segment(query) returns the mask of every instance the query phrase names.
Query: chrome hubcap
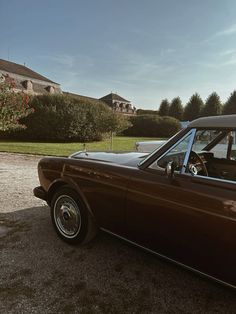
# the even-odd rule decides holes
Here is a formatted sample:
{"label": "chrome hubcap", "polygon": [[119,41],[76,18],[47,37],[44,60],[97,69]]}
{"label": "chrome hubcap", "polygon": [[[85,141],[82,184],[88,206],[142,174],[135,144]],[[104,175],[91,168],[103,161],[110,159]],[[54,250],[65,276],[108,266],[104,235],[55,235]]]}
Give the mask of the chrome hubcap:
{"label": "chrome hubcap", "polygon": [[81,217],[79,207],[77,203],[69,196],[65,195],[61,195],[56,201],[54,207],[54,217],[56,225],[59,231],[65,236],[69,238],[75,237],[79,232],[81,227]]}

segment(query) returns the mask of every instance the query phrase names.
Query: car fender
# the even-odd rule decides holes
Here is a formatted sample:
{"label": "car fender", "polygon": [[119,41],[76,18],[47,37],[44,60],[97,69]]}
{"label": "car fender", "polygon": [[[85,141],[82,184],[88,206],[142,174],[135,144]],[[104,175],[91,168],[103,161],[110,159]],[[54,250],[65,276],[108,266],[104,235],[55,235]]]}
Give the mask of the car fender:
{"label": "car fender", "polygon": [[95,219],[94,213],[93,212],[84,194],[80,188],[72,179],[68,177],[63,176],[59,179],[57,179],[52,182],[48,189],[48,193],[47,191],[48,197],[48,201],[47,201],[50,207],[50,205],[51,201],[54,194],[58,188],[63,186],[66,185],[68,186],[77,192],[79,196],[89,212],[90,215]]}

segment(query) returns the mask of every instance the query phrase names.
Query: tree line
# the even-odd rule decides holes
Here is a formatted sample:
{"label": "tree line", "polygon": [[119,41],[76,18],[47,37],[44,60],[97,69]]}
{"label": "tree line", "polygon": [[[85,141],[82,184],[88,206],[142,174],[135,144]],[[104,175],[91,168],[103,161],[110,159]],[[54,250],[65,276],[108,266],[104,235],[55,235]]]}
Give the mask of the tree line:
{"label": "tree line", "polygon": [[200,117],[209,116],[233,114],[236,114],[236,91],[233,91],[227,101],[223,105],[218,94],[214,91],[206,100],[204,104],[204,102],[198,93],[193,94],[185,106],[184,107],[180,97],[175,97],[170,103],[167,98],[162,100],[160,105],[159,110],[138,110],[138,114],[157,114],[161,116],[170,116],[175,118],[181,121],[191,121]]}
{"label": "tree line", "polygon": [[58,141],[80,141],[84,142],[96,140],[100,140],[109,133],[113,132],[131,136],[142,136],[169,137],[175,133],[180,129],[180,125],[179,121],[190,121],[202,116],[208,116],[224,114],[236,114],[236,90],[231,94],[225,104],[222,104],[220,98],[216,92],[212,93],[204,103],[199,94],[193,94],[184,108],[180,97],[175,97],[170,103],[167,99],[163,99],[158,110],[146,110],[140,109],[137,111],[138,115],[129,118],[114,112],[105,104],[99,102],[76,97],[76,98],[63,95],[48,95],[28,96],[22,92],[18,93],[14,93],[15,82],[7,76],[0,78],[0,138],[5,138],[25,140]]}

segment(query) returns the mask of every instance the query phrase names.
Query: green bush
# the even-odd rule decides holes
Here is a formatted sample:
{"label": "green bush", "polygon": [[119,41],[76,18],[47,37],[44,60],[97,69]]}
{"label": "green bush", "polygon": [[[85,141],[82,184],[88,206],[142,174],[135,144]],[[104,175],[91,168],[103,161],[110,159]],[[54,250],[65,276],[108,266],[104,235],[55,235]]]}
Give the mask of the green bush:
{"label": "green bush", "polygon": [[89,100],[82,98],[76,98],[66,95],[42,95],[32,97],[30,101],[30,107],[34,108],[34,112],[21,121],[28,127],[23,131],[11,133],[8,137],[23,140],[52,141],[75,141],[84,142],[101,140],[104,133],[112,131],[115,132],[128,126],[128,122],[123,119],[113,112],[110,109],[107,105],[95,100]]}
{"label": "green bush", "polygon": [[155,137],[169,137],[179,131],[181,126],[180,125],[179,121],[174,118],[166,116],[167,117],[162,117],[155,115],[137,115],[139,116],[131,117],[130,119],[132,126],[124,131],[123,134],[129,136]]}
{"label": "green bush", "polygon": [[147,114],[156,115],[160,114],[158,112],[158,110],[155,110],[143,109],[138,109],[137,111],[137,115],[146,115]]}

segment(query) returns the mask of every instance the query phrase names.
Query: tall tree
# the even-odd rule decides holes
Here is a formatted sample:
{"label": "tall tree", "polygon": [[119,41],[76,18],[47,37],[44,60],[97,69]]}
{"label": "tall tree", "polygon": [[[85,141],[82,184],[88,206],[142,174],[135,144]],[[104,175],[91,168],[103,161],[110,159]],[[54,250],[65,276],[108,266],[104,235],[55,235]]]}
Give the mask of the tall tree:
{"label": "tall tree", "polygon": [[224,106],[223,109],[223,114],[236,114],[236,90],[234,90],[231,94]]}
{"label": "tall tree", "polygon": [[213,116],[220,115],[222,112],[222,105],[220,99],[220,98],[216,92],[213,92],[207,99],[205,105],[202,110],[202,116]]}
{"label": "tall tree", "polygon": [[29,96],[22,93],[18,93],[14,92],[15,85],[14,81],[8,75],[0,77],[0,131],[6,131],[16,129],[24,128],[24,125],[20,124],[19,120],[27,115],[33,111],[33,109],[30,109],[28,104],[29,100]]}
{"label": "tall tree", "polygon": [[204,105],[204,104],[199,94],[197,93],[196,93],[192,95],[189,101],[185,107],[184,112],[184,120],[189,121],[191,121],[201,116],[201,112]]}
{"label": "tall tree", "polygon": [[177,97],[173,99],[170,105],[169,110],[169,116],[173,117],[181,121],[183,117],[183,108],[182,103],[180,97]]}
{"label": "tall tree", "polygon": [[168,116],[169,114],[169,106],[170,106],[168,101],[169,100],[166,99],[162,100],[162,101],[159,108],[159,115],[162,116]]}

